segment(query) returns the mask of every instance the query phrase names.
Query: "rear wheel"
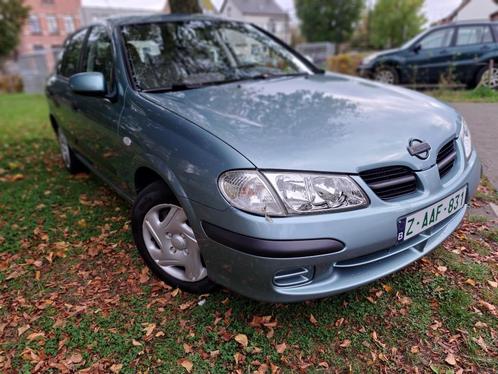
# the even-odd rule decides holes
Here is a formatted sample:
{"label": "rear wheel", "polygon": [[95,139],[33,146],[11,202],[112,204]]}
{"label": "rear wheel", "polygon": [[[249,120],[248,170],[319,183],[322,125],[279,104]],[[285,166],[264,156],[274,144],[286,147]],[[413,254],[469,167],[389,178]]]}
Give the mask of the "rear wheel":
{"label": "rear wheel", "polygon": [[71,174],[75,174],[84,170],[84,166],[82,164],[77,158],[69,145],[66,137],[62,129],[58,127],[57,132],[57,136],[59,144],[61,156],[65,167]]}
{"label": "rear wheel", "polygon": [[132,225],[134,238],[138,249],[147,266],[162,280],[174,287],[178,287],[188,292],[197,293],[205,293],[214,289],[215,285],[207,276],[207,270],[203,262],[197,241],[184,210],[172,195],[168,194],[166,186],[161,182],[154,182],[139,193],[132,212]]}
{"label": "rear wheel", "polygon": [[482,68],[478,75],[477,82],[478,82],[478,86],[483,86],[488,87],[494,89],[498,89],[498,66],[495,65],[492,70],[489,66],[487,66]]}
{"label": "rear wheel", "polygon": [[399,76],[397,72],[393,67],[387,66],[381,66],[375,70],[374,76],[374,80],[380,82],[380,83],[389,84],[395,85],[399,83]]}

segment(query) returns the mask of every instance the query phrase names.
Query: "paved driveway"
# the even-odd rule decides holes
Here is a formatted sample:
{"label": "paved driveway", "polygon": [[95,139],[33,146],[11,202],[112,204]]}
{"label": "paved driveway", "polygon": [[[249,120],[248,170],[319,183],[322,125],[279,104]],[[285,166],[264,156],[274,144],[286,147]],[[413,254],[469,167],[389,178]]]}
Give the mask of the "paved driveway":
{"label": "paved driveway", "polygon": [[498,103],[454,103],[452,104],[464,116],[471,130],[472,138],[477,148],[479,155],[484,166],[484,173],[497,189],[498,187]]}

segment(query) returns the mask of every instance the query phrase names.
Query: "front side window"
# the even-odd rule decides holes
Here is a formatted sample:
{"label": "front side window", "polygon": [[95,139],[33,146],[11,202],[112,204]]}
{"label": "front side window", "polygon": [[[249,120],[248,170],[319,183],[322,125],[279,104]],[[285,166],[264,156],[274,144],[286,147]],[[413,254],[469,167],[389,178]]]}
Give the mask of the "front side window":
{"label": "front side window", "polygon": [[112,90],[113,59],[112,46],[111,40],[105,28],[103,27],[94,27],[89,35],[87,45],[87,55],[85,61],[84,70],[88,72],[101,72],[103,75],[107,84],[108,93]]}
{"label": "front side window", "polygon": [[424,50],[428,49],[445,48],[450,46],[452,40],[453,32],[453,28],[444,28],[446,29],[437,30],[427,35],[420,43],[421,49]]}
{"label": "front side window", "polygon": [[251,25],[234,22],[190,21],[128,25],[122,28],[123,37],[136,85],[142,90],[171,89],[176,86],[195,85],[246,79],[252,79],[256,77],[295,74],[306,74],[311,72],[298,57],[278,43]]}
{"label": "front side window", "polygon": [[50,15],[46,17],[46,18],[48,30],[50,34],[57,34],[58,32],[58,25],[56,16]]}
{"label": "front side window", "polygon": [[80,58],[81,52],[88,29],[84,29],[75,34],[66,44],[61,66],[60,71],[61,75],[68,77],[75,74],[79,72]]}
{"label": "front side window", "polygon": [[493,39],[490,27],[486,26],[468,26],[464,27],[458,27],[457,40],[456,45],[459,46],[477,44],[492,43]]}
{"label": "front side window", "polygon": [[41,34],[41,27],[39,17],[35,15],[31,15],[30,14],[28,23],[29,25],[30,33],[33,34]]}

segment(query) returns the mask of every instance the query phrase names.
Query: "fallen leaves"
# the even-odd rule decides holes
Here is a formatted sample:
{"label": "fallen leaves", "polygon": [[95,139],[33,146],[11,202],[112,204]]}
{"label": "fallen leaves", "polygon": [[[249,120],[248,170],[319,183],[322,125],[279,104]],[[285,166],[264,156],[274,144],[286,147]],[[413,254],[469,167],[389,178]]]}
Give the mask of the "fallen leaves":
{"label": "fallen leaves", "polygon": [[351,344],[351,340],[347,339],[346,339],[342,341],[340,345],[340,347],[345,348],[349,347]]}
{"label": "fallen leaves", "polygon": [[182,359],[180,362],[180,365],[189,373],[191,373],[193,368],[193,364],[190,360],[186,359]]}
{"label": "fallen leaves", "polygon": [[314,314],[310,314],[309,320],[312,325],[316,326],[318,325],[318,321],[317,320],[313,315]]}
{"label": "fallen leaves", "polygon": [[238,334],[233,338],[244,348],[248,346],[248,339],[246,335],[244,334]]}
{"label": "fallen leaves", "polygon": [[276,344],[276,349],[277,353],[281,354],[284,353],[287,348],[287,346],[285,342],[277,345]]}
{"label": "fallen leaves", "polygon": [[448,365],[452,366],[456,366],[457,364],[456,359],[453,353],[449,352],[451,353],[448,353],[445,359],[445,361]]}

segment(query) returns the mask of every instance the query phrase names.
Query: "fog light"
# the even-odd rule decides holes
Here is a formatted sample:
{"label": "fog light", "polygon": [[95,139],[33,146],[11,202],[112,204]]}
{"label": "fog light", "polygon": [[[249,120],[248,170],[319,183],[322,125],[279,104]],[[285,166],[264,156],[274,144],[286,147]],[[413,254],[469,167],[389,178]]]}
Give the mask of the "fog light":
{"label": "fog light", "polygon": [[300,267],[282,270],[276,273],[275,274],[273,280],[274,285],[281,287],[288,287],[300,285],[310,282],[313,278],[314,274],[314,267],[310,266]]}

